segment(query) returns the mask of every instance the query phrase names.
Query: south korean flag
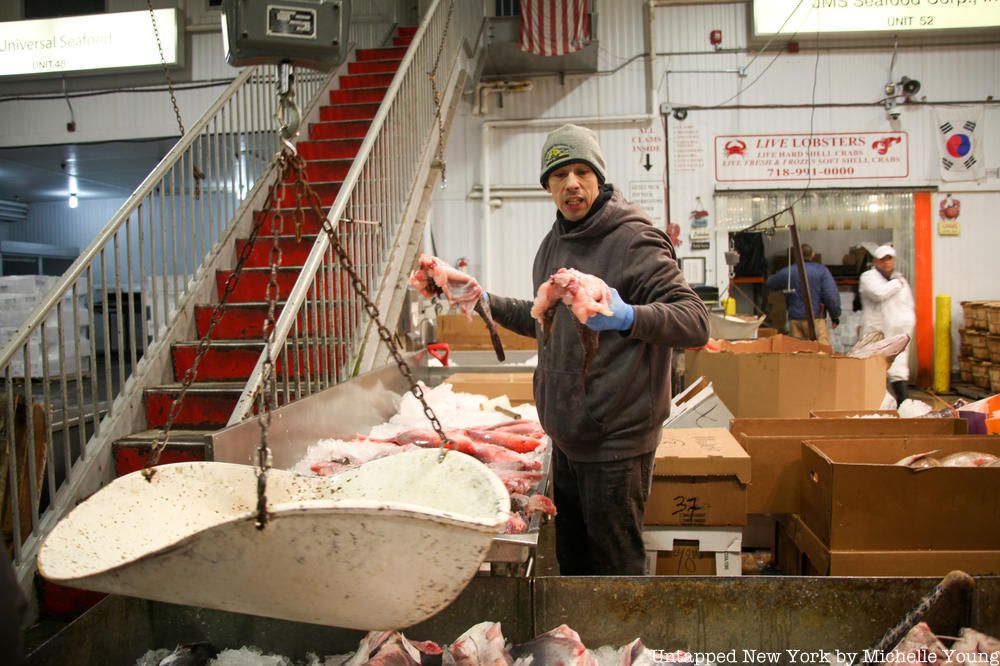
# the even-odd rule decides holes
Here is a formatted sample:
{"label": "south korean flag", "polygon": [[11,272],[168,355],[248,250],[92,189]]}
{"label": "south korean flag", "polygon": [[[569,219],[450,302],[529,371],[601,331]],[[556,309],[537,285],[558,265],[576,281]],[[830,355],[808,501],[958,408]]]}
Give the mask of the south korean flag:
{"label": "south korean flag", "polygon": [[985,174],[980,148],[982,132],[981,126],[983,107],[966,107],[945,107],[937,109],[937,128],[940,158],[941,178],[945,181],[957,181],[980,180]]}

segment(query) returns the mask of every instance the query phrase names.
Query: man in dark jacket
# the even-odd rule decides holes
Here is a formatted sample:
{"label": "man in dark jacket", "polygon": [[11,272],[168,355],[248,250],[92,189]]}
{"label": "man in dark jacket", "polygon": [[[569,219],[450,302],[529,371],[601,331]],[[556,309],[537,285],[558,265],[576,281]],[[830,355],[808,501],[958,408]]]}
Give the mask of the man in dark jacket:
{"label": "man in dark jacket", "polygon": [[[837,328],[841,314],[841,308],[839,292],[832,274],[826,266],[815,261],[815,253],[810,245],[803,243],[801,247],[814,315],[816,339],[820,344],[830,345],[830,338],[826,322],[826,313],[830,315],[833,328]],[[802,339],[809,339],[808,317],[805,305],[804,290],[801,286],[797,266],[793,264],[783,268],[769,278],[766,283],[767,287],[772,290],[785,290],[790,287],[785,293],[790,335]]]}
{"label": "man in dark jacket", "polygon": [[554,443],[553,468],[557,557],[562,575],[640,575],[644,573],[643,520],[662,423],[669,413],[671,349],[705,345],[709,329],[707,308],[682,277],[671,242],[639,206],[626,201],[620,190],[605,181],[605,161],[594,131],[568,124],[549,134],[544,145],[540,180],[558,208],[555,222],[538,249],[533,266],[534,291],[560,268],[571,268],[602,278],[612,290],[612,315],[595,314],[585,323],[600,334],[597,355],[590,363],[585,381],[580,378],[584,352],[577,334],[576,323],[568,307],[557,307],[549,341],[544,342],[540,328],[530,314],[532,301],[488,295],[493,317],[500,325],[538,340],[540,358],[534,377],[534,395],[542,425]]}

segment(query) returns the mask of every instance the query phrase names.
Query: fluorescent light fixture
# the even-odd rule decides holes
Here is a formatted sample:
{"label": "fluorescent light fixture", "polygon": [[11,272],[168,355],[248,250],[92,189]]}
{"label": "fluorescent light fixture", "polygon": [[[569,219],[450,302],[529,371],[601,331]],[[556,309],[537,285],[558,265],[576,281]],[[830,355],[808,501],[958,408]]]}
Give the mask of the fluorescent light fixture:
{"label": "fluorescent light fixture", "polygon": [[79,204],[78,199],[78,195],[75,193],[70,193],[69,197],[68,204],[71,209],[76,209]]}

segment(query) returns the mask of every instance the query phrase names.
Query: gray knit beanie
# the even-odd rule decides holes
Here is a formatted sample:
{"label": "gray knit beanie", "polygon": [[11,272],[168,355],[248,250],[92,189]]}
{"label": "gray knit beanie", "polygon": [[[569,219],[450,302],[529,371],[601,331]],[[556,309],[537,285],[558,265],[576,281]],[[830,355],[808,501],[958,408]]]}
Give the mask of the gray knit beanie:
{"label": "gray knit beanie", "polygon": [[569,163],[581,162],[590,166],[596,174],[600,184],[604,185],[606,178],[604,157],[595,132],[587,128],[571,124],[566,124],[548,134],[542,152],[540,181],[542,186],[546,187],[548,177],[551,172]]}

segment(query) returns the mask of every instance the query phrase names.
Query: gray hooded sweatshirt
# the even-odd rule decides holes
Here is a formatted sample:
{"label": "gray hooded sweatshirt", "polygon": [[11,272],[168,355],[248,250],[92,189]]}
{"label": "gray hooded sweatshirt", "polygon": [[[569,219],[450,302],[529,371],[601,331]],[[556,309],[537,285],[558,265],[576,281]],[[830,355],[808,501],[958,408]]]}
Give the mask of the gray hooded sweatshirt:
{"label": "gray hooded sweatshirt", "polygon": [[608,331],[600,333],[598,355],[590,362],[585,383],[580,377],[584,351],[577,334],[576,321],[567,307],[557,306],[550,339],[544,344],[540,325],[530,315],[532,301],[489,295],[489,302],[494,319],[509,330],[538,339],[539,361],[534,374],[534,394],[543,428],[571,461],[598,462],[627,458],[654,451],[659,442],[662,423],[670,411],[671,349],[706,345],[709,336],[708,309],[682,277],[672,244],[664,232],[654,227],[641,207],[625,200],[621,192],[609,184],[604,189],[614,189],[609,200],[598,210],[576,224],[558,218],[538,249],[533,266],[534,291],[560,268],[571,268],[600,277],[611,287],[617,289],[624,302],[636,306],[633,327],[627,332]]}

